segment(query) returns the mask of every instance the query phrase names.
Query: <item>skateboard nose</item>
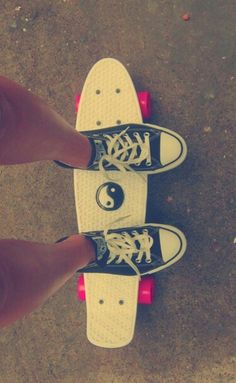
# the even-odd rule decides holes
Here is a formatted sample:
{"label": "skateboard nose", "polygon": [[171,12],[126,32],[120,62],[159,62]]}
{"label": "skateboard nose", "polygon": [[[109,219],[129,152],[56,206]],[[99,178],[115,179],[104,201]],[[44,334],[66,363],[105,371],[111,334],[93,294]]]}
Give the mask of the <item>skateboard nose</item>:
{"label": "skateboard nose", "polygon": [[179,236],[175,233],[171,231],[164,229],[160,229],[159,233],[160,239],[160,243],[163,261],[166,263],[176,256],[180,251],[182,246],[182,244]]}
{"label": "skateboard nose", "polygon": [[162,134],[161,132],[160,143],[160,160],[162,165],[164,166],[169,164],[177,160],[181,155],[183,151],[183,147],[181,142],[175,137],[170,134],[163,132]]}

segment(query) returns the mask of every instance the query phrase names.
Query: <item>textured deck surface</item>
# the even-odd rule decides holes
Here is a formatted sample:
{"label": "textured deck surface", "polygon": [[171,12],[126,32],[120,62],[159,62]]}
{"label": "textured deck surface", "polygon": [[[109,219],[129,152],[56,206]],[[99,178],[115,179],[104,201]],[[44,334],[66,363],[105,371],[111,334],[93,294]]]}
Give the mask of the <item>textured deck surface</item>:
{"label": "textured deck surface", "polygon": [[100,347],[113,348],[125,346],[132,340],[134,333],[136,317],[137,307],[138,288],[139,280],[136,276],[131,277],[108,275],[104,275],[100,274],[96,276],[92,274],[87,274],[85,277],[86,299],[87,311],[87,335],[90,342]]}
{"label": "textured deck surface", "polygon": [[[120,347],[128,344],[133,338],[137,309],[138,277],[122,277],[114,275],[107,275],[85,274],[86,301],[87,315],[87,335],[90,342],[98,346],[110,348]],[[127,122],[143,122],[136,93],[131,78],[121,63],[113,59],[104,59],[95,64],[89,73],[83,88],[76,123],[76,130],[80,131],[87,130],[94,130]],[[113,179],[119,179],[114,184],[113,189],[121,186],[124,197],[124,202],[117,210],[104,210],[98,203],[97,191],[102,187],[104,191],[103,202],[108,196],[106,185],[109,181],[103,173],[97,172],[74,170],[74,179],[76,208],[80,232],[99,230],[117,227],[125,227],[145,223],[147,192],[147,176],[143,180],[135,174],[127,173],[123,175],[112,172],[109,176]],[[114,225],[114,221],[122,218],[122,223]]]}

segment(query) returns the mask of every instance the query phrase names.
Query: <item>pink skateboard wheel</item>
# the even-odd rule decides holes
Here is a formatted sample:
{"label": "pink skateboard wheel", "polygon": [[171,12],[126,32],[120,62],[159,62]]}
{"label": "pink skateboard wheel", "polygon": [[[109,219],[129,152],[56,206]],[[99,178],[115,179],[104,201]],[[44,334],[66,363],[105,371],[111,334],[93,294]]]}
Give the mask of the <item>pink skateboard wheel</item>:
{"label": "pink skateboard wheel", "polygon": [[78,110],[81,97],[81,95],[79,94],[76,95],[75,104],[75,111],[77,114]]}
{"label": "pink skateboard wheel", "polygon": [[138,92],[138,94],[137,94],[139,102],[142,115],[143,119],[146,120],[150,118],[151,116],[151,98],[150,93],[145,91],[146,92]]}
{"label": "pink skateboard wheel", "polygon": [[83,301],[85,301],[86,300],[85,287],[84,275],[82,274],[81,274],[78,279],[77,282],[77,294],[78,300]]}
{"label": "pink skateboard wheel", "polygon": [[141,280],[139,284],[138,301],[138,303],[143,304],[152,304],[154,299],[155,281],[156,280],[152,277],[146,277]]}

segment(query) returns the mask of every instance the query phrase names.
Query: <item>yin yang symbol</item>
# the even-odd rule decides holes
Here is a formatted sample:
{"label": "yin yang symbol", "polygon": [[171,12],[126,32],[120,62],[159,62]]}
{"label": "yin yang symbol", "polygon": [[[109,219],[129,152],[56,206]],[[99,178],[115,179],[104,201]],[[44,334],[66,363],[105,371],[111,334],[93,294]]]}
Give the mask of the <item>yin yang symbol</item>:
{"label": "yin yang symbol", "polygon": [[123,190],[119,184],[112,182],[106,182],[98,188],[96,195],[96,201],[100,208],[107,211],[113,211],[119,209],[123,203],[124,199],[124,194]]}

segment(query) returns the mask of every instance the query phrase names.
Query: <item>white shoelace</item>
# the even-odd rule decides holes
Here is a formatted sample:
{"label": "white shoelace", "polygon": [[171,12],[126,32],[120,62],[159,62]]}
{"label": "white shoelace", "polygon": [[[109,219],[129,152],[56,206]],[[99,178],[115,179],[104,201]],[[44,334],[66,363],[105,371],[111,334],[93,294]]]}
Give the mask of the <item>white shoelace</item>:
{"label": "white shoelace", "polygon": [[146,165],[151,165],[150,142],[150,135],[148,132],[144,133],[144,138],[142,138],[138,132],[133,133],[137,142],[133,142],[127,132],[129,128],[128,126],[126,129],[118,134],[104,135],[107,140],[107,154],[103,155],[99,162],[99,170],[106,174],[109,179],[108,173],[104,167],[104,161],[108,162],[108,166],[113,165],[119,170],[123,172],[128,171],[135,172],[130,165],[140,165],[142,161],[146,161]]}
{"label": "white shoelace", "polygon": [[[135,272],[137,275],[142,276],[138,268],[135,263],[141,263],[144,257],[147,264],[152,262],[150,250],[153,244],[153,239],[148,233],[148,229],[143,229],[143,232],[141,234],[134,230],[130,234],[126,232],[118,233],[107,233],[107,229],[104,233],[107,246],[110,252],[109,258],[107,264],[111,264],[114,260],[116,264],[120,264],[123,261],[127,263]],[[134,264],[132,258],[136,257]],[[136,242],[140,245],[137,247]]]}

